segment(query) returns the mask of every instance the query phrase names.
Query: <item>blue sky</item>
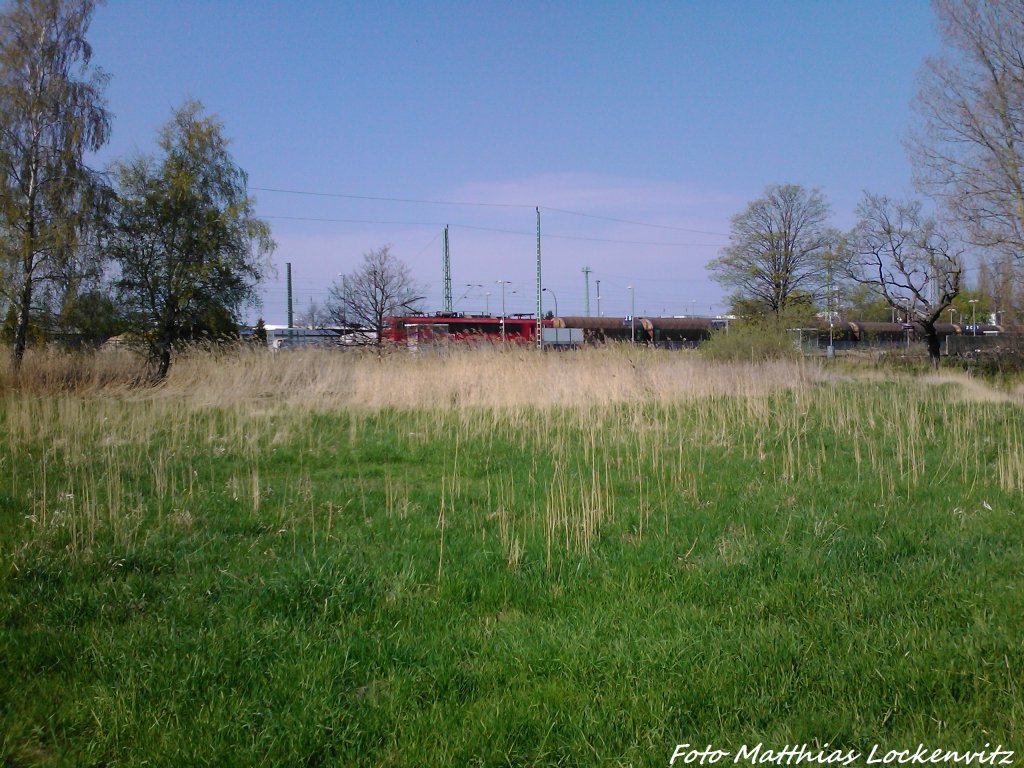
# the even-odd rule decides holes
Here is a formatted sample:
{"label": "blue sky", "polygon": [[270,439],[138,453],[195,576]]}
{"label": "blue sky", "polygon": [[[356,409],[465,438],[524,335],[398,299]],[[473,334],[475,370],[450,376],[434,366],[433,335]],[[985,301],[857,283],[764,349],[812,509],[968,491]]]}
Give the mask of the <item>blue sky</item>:
{"label": "blue sky", "polygon": [[901,140],[911,125],[914,82],[924,58],[939,50],[931,9],[923,0],[899,2],[503,2],[246,2],[111,0],[97,12],[91,32],[95,62],[113,76],[107,93],[114,120],[113,138],[99,162],[153,150],[156,130],[186,98],[197,98],[222,119],[237,162],[248,172],[258,212],[273,225],[278,274],[265,285],[262,313],[269,323],[285,320],[284,263],[292,262],[297,310],[325,299],[329,283],[358,265],[364,252],[389,243],[424,285],[431,309],[441,307],[441,228],[449,224],[455,309],[478,311],[500,305],[499,280],[508,280],[508,312],[534,309],[535,206],[541,207],[544,279],[565,315],[583,312],[584,265],[591,266],[591,311],[596,311],[595,281],[601,280],[601,311],[612,316],[629,312],[629,285],[635,285],[637,314],[719,313],[724,297],[704,268],[727,240],[730,218],[774,182],[820,187],[832,205],[834,225],[847,228],[864,189],[902,197],[913,193]]}

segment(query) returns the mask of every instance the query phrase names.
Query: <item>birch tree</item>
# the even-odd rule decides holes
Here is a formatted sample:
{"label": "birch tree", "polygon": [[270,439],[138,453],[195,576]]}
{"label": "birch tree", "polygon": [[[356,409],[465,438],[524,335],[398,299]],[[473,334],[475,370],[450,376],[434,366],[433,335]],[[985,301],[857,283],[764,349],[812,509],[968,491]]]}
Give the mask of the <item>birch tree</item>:
{"label": "birch tree", "polygon": [[95,8],[95,0],[16,0],[0,13],[0,241],[4,278],[0,286],[14,312],[13,352],[16,367],[25,353],[32,313],[42,287],[65,273],[90,222],[92,205],[101,187],[97,175],[87,167],[82,157],[106,144],[110,131],[110,118],[103,96],[107,75],[91,66],[92,51],[86,37]]}
{"label": "birch tree", "polygon": [[255,216],[253,199],[248,195],[246,173],[232,160],[220,121],[203,113],[202,105],[191,100],[177,110],[160,132],[158,157],[140,155],[115,167],[118,192],[105,234],[105,245],[118,270],[114,284],[123,311],[147,345],[157,380],[167,375],[175,346],[208,332],[235,328],[240,310],[257,302],[257,286],[268,268],[268,259],[275,246],[267,224]]}

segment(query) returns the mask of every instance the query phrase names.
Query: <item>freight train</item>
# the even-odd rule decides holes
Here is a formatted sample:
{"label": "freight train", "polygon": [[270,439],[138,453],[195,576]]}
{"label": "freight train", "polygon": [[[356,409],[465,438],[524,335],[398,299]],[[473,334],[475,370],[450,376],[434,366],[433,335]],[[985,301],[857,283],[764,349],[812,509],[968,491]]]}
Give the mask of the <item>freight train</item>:
{"label": "freight train", "polygon": [[[581,330],[584,345],[614,341],[632,341],[650,346],[669,348],[694,347],[710,338],[712,332],[728,329],[730,318],[689,317],[609,317],[566,316],[542,318],[541,328],[576,329]],[[446,340],[462,343],[485,343],[501,341],[522,344],[535,343],[537,322],[533,315],[515,315],[503,318],[494,315],[440,314],[388,318],[382,335],[388,340],[413,346]],[[924,341],[924,330],[920,323],[901,323],[862,321],[834,321],[830,329],[828,320],[819,320],[815,324],[792,329],[806,343],[813,340],[822,346],[832,343],[838,349],[862,346],[889,345]],[[1006,334],[1009,329],[999,325],[936,323],[935,327],[942,343],[949,336],[989,336]]]}

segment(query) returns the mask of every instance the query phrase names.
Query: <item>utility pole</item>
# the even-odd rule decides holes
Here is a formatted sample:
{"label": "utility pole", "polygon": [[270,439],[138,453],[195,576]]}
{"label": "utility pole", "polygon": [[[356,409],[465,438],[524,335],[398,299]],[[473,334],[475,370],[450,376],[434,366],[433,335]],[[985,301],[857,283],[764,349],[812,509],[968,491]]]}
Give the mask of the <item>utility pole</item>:
{"label": "utility pole", "polygon": [[497,283],[501,285],[501,339],[503,343],[506,341],[505,300],[505,286],[510,283],[510,281],[504,280],[498,280]]}
{"label": "utility pole", "polygon": [[444,229],[443,238],[443,311],[447,316],[451,316],[453,309],[452,287],[450,267],[449,238],[449,230],[447,224]]}
{"label": "utility pole", "polygon": [[537,230],[536,235],[536,342],[538,350],[543,349],[542,322],[542,273],[541,250],[541,220],[539,206],[536,209],[536,226]]}
{"label": "utility pole", "polygon": [[288,329],[293,329],[293,303],[292,280],[292,266],[289,261],[286,265],[287,301],[287,325]]}
{"label": "utility pole", "polygon": [[599,278],[596,282],[596,288],[597,310],[597,316],[599,317],[601,316],[600,301],[601,300],[600,285],[601,282]]}
{"label": "utility pole", "polygon": [[590,317],[589,277],[591,270],[590,266],[584,266],[582,270],[585,277],[585,316]]}
{"label": "utility pole", "polygon": [[631,293],[631,312],[630,316],[631,326],[631,343],[635,344],[635,293],[633,285],[626,286]]}

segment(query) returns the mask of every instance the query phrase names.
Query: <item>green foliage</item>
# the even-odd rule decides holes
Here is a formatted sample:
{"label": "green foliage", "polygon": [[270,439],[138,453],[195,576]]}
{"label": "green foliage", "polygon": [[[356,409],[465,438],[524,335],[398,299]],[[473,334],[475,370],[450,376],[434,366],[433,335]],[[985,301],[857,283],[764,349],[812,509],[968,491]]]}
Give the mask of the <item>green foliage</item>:
{"label": "green foliage", "polygon": [[28,342],[30,321],[37,318],[38,292],[76,260],[83,235],[93,221],[95,199],[101,195],[102,184],[84,162],[84,155],[102,148],[109,138],[110,120],[102,95],[108,77],[90,66],[92,51],[86,37],[95,7],[94,0],[15,0],[0,13],[0,170],[0,257],[5,263],[0,273],[5,278],[0,284],[9,301],[18,308],[13,334],[14,358],[19,364]]}
{"label": "green foliage", "polygon": [[[17,309],[13,305],[9,306],[0,326],[0,339],[7,343],[13,343],[17,335],[18,321]],[[26,348],[45,344],[45,334],[39,324],[30,322],[26,329],[25,342]]]}
{"label": "green foliage", "polygon": [[808,319],[805,313],[796,313],[789,317],[781,319],[765,316],[730,322],[728,327],[714,331],[710,339],[702,344],[700,348],[702,355],[711,361],[752,361],[791,358],[799,356],[794,335],[789,329],[807,324]]}
{"label": "green foliage", "polygon": [[869,285],[858,283],[853,283],[841,292],[840,307],[840,312],[844,319],[849,320],[871,322],[891,322],[893,315],[891,307],[886,299],[873,290]]}
{"label": "green foliage", "polygon": [[[954,311],[953,322],[966,325],[973,324],[976,320],[979,325],[989,324],[991,316],[996,309],[992,304],[991,298],[979,290],[962,289],[949,305]],[[950,317],[947,309],[946,320]]]}
{"label": "green foliage", "polygon": [[268,340],[267,329],[264,320],[261,316],[257,322],[253,332],[253,336],[254,342],[261,346],[266,346]]}
{"label": "green foliage", "polygon": [[66,346],[92,348],[97,347],[110,338],[126,331],[127,327],[114,299],[104,291],[94,289],[81,292],[70,297],[63,307],[58,319],[59,327],[64,330]]}
{"label": "green foliage", "polygon": [[268,225],[254,215],[252,198],[248,197],[246,173],[233,162],[219,120],[202,114],[201,104],[187,101],[159,132],[160,157],[141,156],[116,166],[118,193],[107,230],[108,251],[118,266],[117,290],[120,302],[134,329],[146,339],[158,379],[166,375],[173,348],[182,342],[236,332],[238,312],[257,299],[256,289],[274,246]]}
{"label": "green foliage", "polygon": [[785,308],[778,311],[762,300],[753,298],[745,298],[737,294],[733,295],[730,300],[730,313],[745,320],[751,320],[761,323],[779,323],[791,325],[807,324],[811,322],[816,315],[817,309],[814,295],[807,291],[798,290],[791,293]]}

